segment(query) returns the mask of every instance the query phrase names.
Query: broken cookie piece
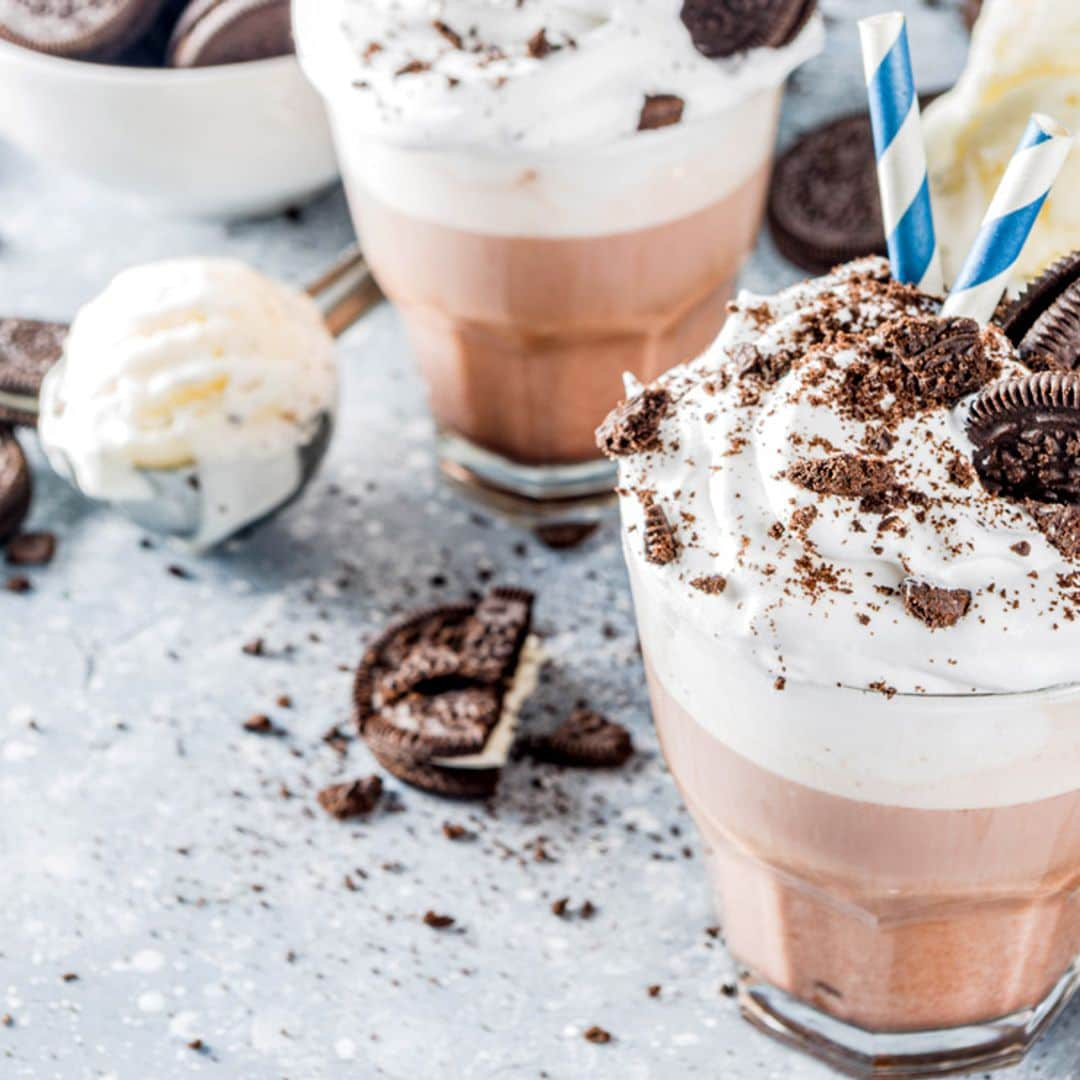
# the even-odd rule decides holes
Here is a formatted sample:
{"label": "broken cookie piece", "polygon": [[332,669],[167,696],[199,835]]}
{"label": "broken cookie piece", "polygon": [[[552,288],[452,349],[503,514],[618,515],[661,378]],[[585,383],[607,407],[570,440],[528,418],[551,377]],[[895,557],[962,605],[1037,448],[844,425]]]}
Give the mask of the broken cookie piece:
{"label": "broken cookie piece", "polygon": [[644,535],[645,560],[656,565],[665,565],[671,563],[678,557],[680,546],[674,529],[661,506],[650,500],[645,508]]}
{"label": "broken cookie piece", "polygon": [[787,477],[792,483],[818,494],[852,497],[862,497],[882,494],[897,487],[897,480],[893,465],[885,459],[848,453],[839,453],[820,459],[796,461],[787,471]]}
{"label": "broken cookie piece", "polygon": [[562,765],[602,768],[618,767],[625,763],[633,753],[633,744],[629,731],[622,725],[612,721],[601,714],[587,709],[577,709],[554,732],[531,743],[533,755],[539,759]]}
{"label": "broken cookie piece", "polygon": [[901,584],[901,595],[906,612],[926,625],[929,629],[934,630],[952,627],[970,610],[972,595],[970,590],[937,586],[908,577]]}
{"label": "broken cookie piece", "polygon": [[374,810],[381,798],[383,790],[382,779],[376,775],[327,786],[318,792],[317,797],[320,806],[329,814],[339,820],[368,815]]}
{"label": "broken cookie piece", "polygon": [[659,430],[662,421],[667,414],[671,403],[669,392],[664,387],[645,387],[638,395],[619,406],[610,414],[597,430],[597,444],[604,454],[612,458],[626,456],[646,451],[660,449]]}

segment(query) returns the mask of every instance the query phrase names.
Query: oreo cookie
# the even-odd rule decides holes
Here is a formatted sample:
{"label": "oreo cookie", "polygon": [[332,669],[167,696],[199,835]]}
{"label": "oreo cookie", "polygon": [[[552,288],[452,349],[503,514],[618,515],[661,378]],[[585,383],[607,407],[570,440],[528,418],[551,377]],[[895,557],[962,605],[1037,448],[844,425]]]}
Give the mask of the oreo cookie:
{"label": "oreo cookie", "polygon": [[777,160],[768,194],[768,221],[777,248],[791,261],[811,273],[824,273],[836,265],[864,255],[886,253],[869,113],[863,112],[842,117],[804,134]]}
{"label": "oreo cookie", "polygon": [[689,32],[695,48],[703,55],[712,59],[724,58],[753,48],[783,46],[795,38],[816,9],[816,0],[684,0],[680,17]]}
{"label": "oreo cookie", "polygon": [[379,762],[400,779],[431,792],[458,797],[485,796],[493,792],[513,733],[508,729],[515,718],[507,702],[530,632],[533,594],[518,588],[496,588],[476,604],[448,605],[422,610],[392,625],[371,644],[358,666],[354,686],[354,712],[359,731]]}
{"label": "oreo cookie", "polygon": [[168,48],[167,63],[175,67],[198,67],[247,62],[290,54],[294,51],[292,35],[289,0],[191,0],[176,23]]}
{"label": "oreo cookie", "polygon": [[29,509],[32,493],[31,475],[26,459],[18,442],[10,432],[0,429],[0,545],[16,535]]}
{"label": "oreo cookie", "polygon": [[110,60],[137,41],[150,29],[162,8],[165,0],[0,0],[0,38],[39,52],[75,59]]}
{"label": "oreo cookie", "polygon": [[68,328],[65,324],[18,318],[0,318],[0,423],[35,426],[37,417],[37,401],[45,374],[60,358]]}
{"label": "oreo cookie", "polygon": [[1002,328],[1029,365],[1071,370],[1080,365],[1080,251],[1076,251],[1058,260],[1027,286],[1022,294],[1007,308],[998,320]]}
{"label": "oreo cookie", "polygon": [[1080,367],[1080,280],[1067,287],[1048,309],[1037,319],[1020,344],[1019,350],[1021,358],[1032,367],[1045,367],[1061,370],[1074,370]]}
{"label": "oreo cookie", "polygon": [[976,448],[973,464],[985,488],[992,493],[1020,500],[1072,504],[1080,502],[1080,374],[1069,372],[1042,372],[999,382],[984,389],[974,401],[968,421],[968,434]]}

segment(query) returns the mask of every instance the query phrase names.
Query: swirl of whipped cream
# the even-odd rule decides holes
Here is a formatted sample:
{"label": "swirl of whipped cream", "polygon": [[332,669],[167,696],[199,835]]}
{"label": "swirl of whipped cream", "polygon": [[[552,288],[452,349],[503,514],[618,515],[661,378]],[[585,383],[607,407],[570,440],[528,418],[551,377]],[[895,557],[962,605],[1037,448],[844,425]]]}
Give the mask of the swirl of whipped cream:
{"label": "swirl of whipped cream", "polygon": [[454,0],[433,6],[428,0],[295,0],[294,29],[298,53],[309,77],[336,106],[347,104],[349,129],[403,145],[433,147],[480,145],[536,149],[611,140],[636,132],[645,95],[672,94],[684,100],[683,124],[701,121],[764,88],[778,87],[795,67],[822,49],[822,20],[815,14],[792,42],[781,48],[760,48],[722,60],[709,60],[697,51],[680,16],[681,0]]}
{"label": "swirl of whipped cream", "polygon": [[[660,423],[657,446],[619,458],[625,545],[634,581],[683,619],[737,648],[772,675],[802,682],[915,693],[976,693],[1031,690],[1075,682],[1080,638],[1078,568],[1049,543],[1026,508],[987,492],[970,467],[973,447],[964,430],[974,393],[951,406],[904,397],[879,364],[897,327],[933,315],[938,303],[911,288],[890,283],[887,263],[863,259],[768,298],[741,293],[719,339],[704,356],[660,378],[672,401]],[[804,479],[820,464],[847,456],[889,474],[888,490],[874,495],[831,494]],[[970,593],[970,609],[952,625],[934,628],[907,609],[904,581]],[[680,545],[677,557],[661,566],[647,560],[642,537],[649,502],[663,509]],[[1026,374],[1006,336],[991,326],[979,332],[983,359],[982,380]]]}

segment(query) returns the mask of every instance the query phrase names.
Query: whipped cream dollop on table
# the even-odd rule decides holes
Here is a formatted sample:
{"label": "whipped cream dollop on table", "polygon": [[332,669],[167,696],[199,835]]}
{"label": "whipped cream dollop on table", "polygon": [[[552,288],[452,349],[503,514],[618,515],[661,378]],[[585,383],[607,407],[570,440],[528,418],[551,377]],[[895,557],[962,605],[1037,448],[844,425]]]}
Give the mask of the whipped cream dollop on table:
{"label": "whipped cream dollop on table", "polygon": [[39,426],[46,452],[60,472],[71,472],[83,493],[120,504],[152,501],[157,496],[155,480],[167,473],[185,471],[202,501],[203,526],[192,540],[201,546],[213,543],[279,505],[298,491],[305,477],[304,453],[326,439],[336,406],[337,376],[333,340],[313,299],[231,258],[172,259],[125,270],[77,313],[66,340],[62,359],[45,382]]}
{"label": "whipped cream dollop on table", "polygon": [[[1033,111],[1047,114],[1075,133],[1080,128],[1080,5],[1074,0],[985,0],[973,36],[965,68],[954,88],[927,107],[923,122],[937,232],[947,281],[954,281],[998,184]],[[1011,286],[1015,289],[1052,262],[1080,246],[1080,154],[1074,153],[1064,167],[1015,265]]]}
{"label": "whipped cream dollop on table", "polygon": [[778,47],[754,47],[723,58],[711,58],[698,51],[680,15],[683,0],[462,0],[433,6],[425,0],[298,0],[294,7],[295,36],[305,69],[326,97],[350,96],[350,125],[399,144],[421,146],[500,145],[534,149],[609,141],[638,131],[645,96],[671,95],[682,100],[682,123],[698,121],[762,89],[779,86],[792,69],[820,50],[824,35],[819,15],[793,27],[795,37]]}
{"label": "whipped cream dollop on table", "polygon": [[992,495],[972,466],[977,452],[967,425],[976,401],[1002,380],[1031,376],[1000,329],[936,317],[940,301],[891,280],[885,260],[863,259],[768,298],[741,293],[718,340],[703,356],[636,391],[600,430],[601,446],[618,461],[628,561],[635,584],[702,630],[740,650],[784,685],[785,680],[915,693],[963,693],[1032,690],[1076,681],[1080,635],[1080,562],[1074,562],[1076,533],[1065,537],[1058,524],[1077,524],[1070,508]]}

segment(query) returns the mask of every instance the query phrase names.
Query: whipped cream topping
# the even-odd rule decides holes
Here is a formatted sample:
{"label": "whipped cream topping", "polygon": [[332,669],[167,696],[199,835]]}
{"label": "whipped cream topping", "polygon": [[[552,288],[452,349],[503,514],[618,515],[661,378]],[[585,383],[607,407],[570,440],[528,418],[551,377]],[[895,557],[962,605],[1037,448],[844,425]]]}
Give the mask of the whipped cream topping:
{"label": "whipped cream topping", "polygon": [[[637,587],[656,594],[685,621],[742,652],[779,681],[917,693],[971,693],[1030,690],[1070,683],[1077,678],[1076,646],[1080,643],[1080,569],[1045,539],[1029,511],[984,489],[970,465],[973,449],[964,424],[980,382],[1027,374],[1004,335],[994,327],[975,331],[982,359],[978,376],[960,400],[934,404],[936,369],[926,369],[928,397],[921,402],[899,393],[877,365],[900,327],[933,316],[939,302],[890,280],[885,261],[863,259],[768,298],[741,293],[716,344],[698,360],[670,371],[653,386],[671,396],[653,443],[619,458],[626,551]],[[970,603],[952,626],[917,617],[905,601],[905,582],[970,593]],[[887,489],[863,496],[823,492],[844,484],[827,465],[840,459],[861,461],[862,478],[886,475]],[[663,566],[646,557],[646,508],[658,506],[674,529],[674,550],[661,551]],[[814,485],[823,469],[828,483]]]}
{"label": "whipped cream topping", "polygon": [[294,29],[298,53],[308,75],[343,114],[352,137],[361,131],[398,144],[427,147],[475,145],[502,147],[543,148],[605,142],[636,132],[645,95],[674,94],[685,102],[682,124],[698,122],[765,88],[780,86],[788,73],[823,47],[823,27],[816,14],[789,45],[776,49],[760,48],[722,60],[710,60],[697,51],[680,16],[681,0],[459,0],[433,4],[426,0],[295,0]]}
{"label": "whipped cream topping", "polygon": [[[947,281],[954,281],[1019,139],[1033,111],[1048,114],[1074,132],[1080,129],[1080,66],[1075,58],[1080,47],[1080,5],[1073,0],[985,0],[973,37],[965,68],[955,87],[928,106],[923,121],[936,226]],[[1073,154],[1061,173],[1021,253],[1010,284],[1014,290],[1055,260],[1080,246],[1080,154]]]}
{"label": "whipped cream topping", "polygon": [[323,438],[336,406],[337,378],[333,341],[313,300],[233,259],[184,258],[144,265],[122,272],[77,314],[66,340],[62,358],[43,388],[39,426],[45,450],[61,472],[73,472],[79,487],[92,497],[123,502],[147,501],[162,497],[154,476],[187,469],[204,500],[208,529],[199,543],[211,543],[265,513],[295,493],[304,479],[303,449]]}

